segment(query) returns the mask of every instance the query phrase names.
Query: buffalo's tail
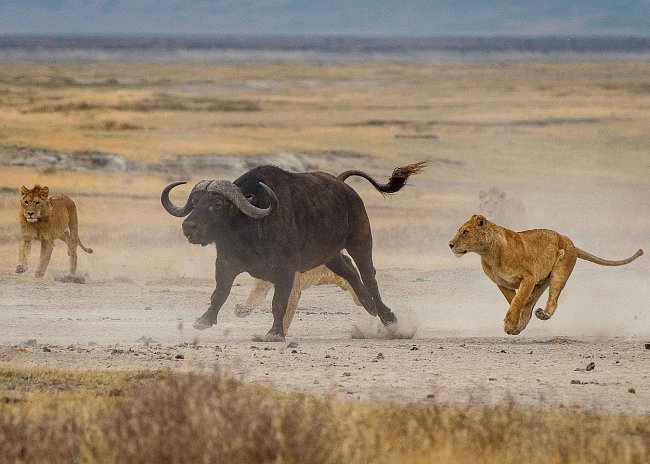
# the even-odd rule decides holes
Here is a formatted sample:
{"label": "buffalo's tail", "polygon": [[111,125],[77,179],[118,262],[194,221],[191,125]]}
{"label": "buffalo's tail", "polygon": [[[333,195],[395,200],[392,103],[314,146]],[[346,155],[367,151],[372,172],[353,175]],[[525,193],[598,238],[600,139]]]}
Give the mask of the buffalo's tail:
{"label": "buffalo's tail", "polygon": [[350,170],[339,174],[338,179],[344,182],[348,177],[355,176],[359,176],[364,178],[370,182],[377,190],[383,194],[390,194],[398,192],[405,184],[410,175],[422,172],[428,166],[428,161],[423,161],[405,166],[395,168],[391,176],[386,184],[380,184],[367,174],[365,172],[357,170]]}

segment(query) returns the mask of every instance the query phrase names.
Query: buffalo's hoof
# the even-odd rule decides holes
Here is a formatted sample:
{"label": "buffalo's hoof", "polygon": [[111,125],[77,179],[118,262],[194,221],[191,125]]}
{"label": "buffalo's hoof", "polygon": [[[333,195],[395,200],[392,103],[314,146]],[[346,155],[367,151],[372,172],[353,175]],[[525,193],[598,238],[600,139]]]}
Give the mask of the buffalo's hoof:
{"label": "buffalo's hoof", "polygon": [[281,342],[285,341],[285,339],[284,335],[268,332],[264,337],[264,341],[269,342]]}
{"label": "buffalo's hoof", "polygon": [[209,328],[213,326],[215,324],[214,323],[207,321],[205,318],[201,317],[193,324],[193,327],[198,330],[204,330]]}
{"label": "buffalo's hoof", "polygon": [[546,320],[550,319],[550,316],[541,308],[539,308],[535,310],[535,314],[538,319],[542,320]]}
{"label": "buffalo's hoof", "polygon": [[18,265],[15,270],[16,273],[21,274],[26,272],[27,270],[27,266]]}
{"label": "buffalo's hoof", "polygon": [[253,308],[249,308],[241,304],[236,304],[234,310],[235,315],[239,317],[246,317],[251,314]]}
{"label": "buffalo's hoof", "polygon": [[389,326],[389,325],[397,323],[397,319],[393,312],[387,312],[389,313],[379,315],[380,320],[384,326]]}

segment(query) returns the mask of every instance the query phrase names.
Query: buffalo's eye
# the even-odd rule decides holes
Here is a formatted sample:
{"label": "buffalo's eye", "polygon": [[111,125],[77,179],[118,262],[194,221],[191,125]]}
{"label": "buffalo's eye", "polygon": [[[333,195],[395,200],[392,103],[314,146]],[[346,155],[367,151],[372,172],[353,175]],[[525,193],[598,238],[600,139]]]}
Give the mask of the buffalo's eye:
{"label": "buffalo's eye", "polygon": [[219,209],[224,205],[224,201],[222,199],[218,198],[212,201],[210,206],[209,209],[211,211]]}

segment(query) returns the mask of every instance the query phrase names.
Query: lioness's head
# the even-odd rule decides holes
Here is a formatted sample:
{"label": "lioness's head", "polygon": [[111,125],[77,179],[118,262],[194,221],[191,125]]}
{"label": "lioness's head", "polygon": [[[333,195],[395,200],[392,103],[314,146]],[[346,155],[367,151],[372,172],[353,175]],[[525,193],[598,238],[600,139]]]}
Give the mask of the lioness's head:
{"label": "lioness's head", "polygon": [[455,255],[459,257],[469,252],[475,252],[479,254],[489,246],[491,234],[490,233],[492,223],[481,215],[473,215],[470,219],[461,226],[456,234],[449,243],[450,248]]}
{"label": "lioness's head", "polygon": [[27,189],[25,186],[21,187],[21,206],[23,215],[26,221],[30,223],[35,223],[39,220],[43,219],[47,214],[47,210],[49,205],[48,200],[49,188],[45,186],[43,187],[35,185],[33,189]]}

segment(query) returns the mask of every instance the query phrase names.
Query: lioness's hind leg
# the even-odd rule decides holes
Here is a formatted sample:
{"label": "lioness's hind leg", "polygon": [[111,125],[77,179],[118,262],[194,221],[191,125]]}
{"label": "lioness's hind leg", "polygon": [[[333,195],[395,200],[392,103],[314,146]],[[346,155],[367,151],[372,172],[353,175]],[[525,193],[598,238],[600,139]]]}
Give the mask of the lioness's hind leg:
{"label": "lioness's hind leg", "polygon": [[577,259],[576,253],[566,253],[564,249],[559,251],[562,253],[558,253],[558,258],[550,274],[550,287],[548,300],[545,309],[538,308],[535,312],[536,317],[542,320],[547,320],[552,317],[557,308],[558,299],[569,278],[576,263]]}
{"label": "lioness's hind leg", "polygon": [[76,275],[77,265],[77,242],[71,234],[67,230],[61,238],[67,245],[67,251],[69,258],[69,275]]}
{"label": "lioness's hind leg", "polygon": [[234,311],[238,317],[246,317],[263,302],[271,288],[273,287],[273,283],[259,279],[255,279],[252,288],[246,301],[244,304],[236,304]]}

